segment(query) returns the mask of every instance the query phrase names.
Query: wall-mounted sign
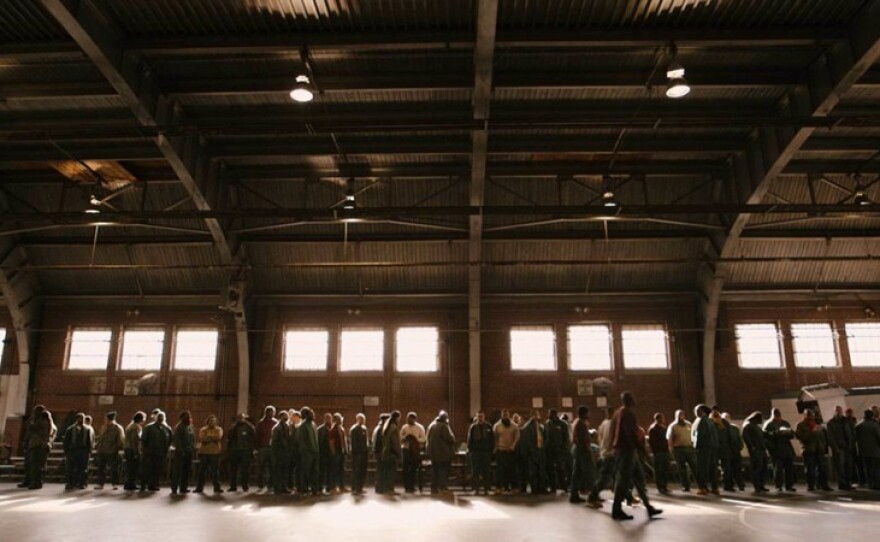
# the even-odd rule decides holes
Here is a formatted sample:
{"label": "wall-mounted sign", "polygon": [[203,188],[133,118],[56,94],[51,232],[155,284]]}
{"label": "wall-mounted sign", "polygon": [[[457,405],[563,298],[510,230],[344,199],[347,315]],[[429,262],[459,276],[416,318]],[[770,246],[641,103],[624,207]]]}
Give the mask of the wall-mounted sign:
{"label": "wall-mounted sign", "polygon": [[604,396],[598,396],[596,402],[597,400],[597,407],[598,407],[602,408],[607,407],[607,398]]}
{"label": "wall-mounted sign", "polygon": [[561,402],[561,406],[564,408],[572,408],[573,404],[573,401],[571,397],[562,397]]}
{"label": "wall-mounted sign", "polygon": [[577,392],[578,396],[591,396],[594,394],[593,387],[593,381],[590,379],[577,379]]}
{"label": "wall-mounted sign", "polygon": [[380,404],[380,398],[377,396],[364,396],[363,401],[363,405],[366,406],[379,406]]}
{"label": "wall-mounted sign", "polygon": [[124,385],[124,390],[123,394],[126,396],[135,396],[139,395],[138,379],[126,379]]}
{"label": "wall-mounted sign", "polygon": [[532,408],[543,408],[543,398],[541,397],[533,397],[532,400]]}
{"label": "wall-mounted sign", "polygon": [[98,398],[98,404],[101,405],[112,405],[114,402],[114,396],[112,395],[100,395]]}

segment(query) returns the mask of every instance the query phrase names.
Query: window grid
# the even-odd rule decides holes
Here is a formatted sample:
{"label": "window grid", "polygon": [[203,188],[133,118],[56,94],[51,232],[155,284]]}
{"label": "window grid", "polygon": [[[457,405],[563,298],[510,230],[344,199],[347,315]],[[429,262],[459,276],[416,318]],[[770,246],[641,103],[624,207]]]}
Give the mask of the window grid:
{"label": "window grid", "polygon": [[623,357],[623,364],[625,369],[669,369],[669,361],[667,337],[665,327],[661,324],[649,324],[647,325],[624,325],[621,329]]}
{"label": "window grid", "polygon": [[218,346],[219,331],[215,328],[179,328],[176,333],[173,363],[173,369],[181,371],[215,371]]}
{"label": "window grid", "polygon": [[813,368],[834,367],[838,365],[835,334],[830,323],[791,323],[792,344],[795,366],[802,368]]}
{"label": "window grid", "polygon": [[850,357],[850,363],[852,367],[876,367],[880,366],[880,323],[876,322],[847,322],[845,325],[845,330]]}
{"label": "window grid", "polygon": [[776,323],[751,323],[735,325],[735,330],[739,367],[747,369],[780,369],[784,367],[778,327]]}
{"label": "window grid", "polygon": [[366,371],[382,371],[384,367],[384,331],[380,329],[348,328],[343,328],[340,334],[340,346],[339,371],[343,372]]}
{"label": "window grid", "polygon": [[568,327],[568,355],[569,369],[575,371],[604,371],[613,369],[612,354],[612,337],[610,325],[605,324],[591,324],[587,325],[573,325]]}
{"label": "window grid", "polygon": [[547,325],[539,326],[512,326],[510,332],[511,369],[515,371],[553,371],[557,369],[556,354],[556,338],[553,326]]}
{"label": "window grid", "polygon": [[106,370],[110,356],[112,333],[111,328],[89,327],[73,327],[70,333],[67,366],[67,370]]}
{"label": "window grid", "polygon": [[323,371],[327,369],[330,335],[328,329],[316,328],[287,328],[284,337],[284,371]]}
{"label": "window grid", "polygon": [[425,326],[413,327],[401,327],[397,329],[395,339],[395,367],[398,372],[437,372],[439,368],[439,332],[437,328]]}
{"label": "window grid", "polygon": [[161,369],[165,340],[165,330],[161,328],[128,328],[123,330],[120,361],[119,366],[120,371],[155,371]]}

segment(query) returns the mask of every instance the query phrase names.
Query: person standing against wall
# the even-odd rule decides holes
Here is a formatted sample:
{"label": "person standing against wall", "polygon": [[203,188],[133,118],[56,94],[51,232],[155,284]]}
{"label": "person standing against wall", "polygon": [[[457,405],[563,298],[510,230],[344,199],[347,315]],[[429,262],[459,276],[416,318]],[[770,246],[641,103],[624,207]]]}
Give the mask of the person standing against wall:
{"label": "person standing against wall", "polygon": [[738,426],[731,421],[731,417],[729,413],[723,413],[722,417],[727,423],[726,428],[728,432],[729,460],[730,475],[731,475],[730,485],[731,489],[736,485],[740,492],[745,490],[745,482],[743,477],[742,464],[742,456],[743,442],[741,430]]}
{"label": "person standing against wall", "polygon": [[712,410],[706,405],[698,404],[694,410],[696,419],[692,427],[692,437],[697,453],[697,480],[699,488],[697,495],[707,495],[710,491],[715,494],[719,494],[717,470],[719,442],[717,431],[715,425],[709,416]]}
{"label": "person standing against wall", "polygon": [[269,405],[265,407],[263,416],[259,421],[256,427],[257,469],[257,484],[258,490],[262,490],[264,487],[269,488],[273,487],[271,476],[273,466],[271,445],[272,431],[279,421],[275,418],[276,410],[274,406]]}
{"label": "person standing against wall", "polygon": [[686,419],[684,410],[676,410],[674,423],[668,425],[667,434],[669,446],[676,463],[680,485],[683,492],[690,492],[690,476],[697,477],[697,470],[696,451],[693,445],[692,430],[691,423]]}
{"label": "person standing against wall", "polygon": [[795,455],[791,441],[796,437],[789,422],[781,418],[781,411],[777,408],[772,408],[772,419],[765,424],[764,429],[770,452],[774,462],[775,486],[778,491],[786,490],[792,492],[796,491],[794,485],[796,480],[794,468],[794,459]]}
{"label": "person standing against wall", "polygon": [[77,413],[74,424],[67,428],[64,438],[64,448],[66,464],[66,484],[65,489],[85,489],[89,459],[94,443],[94,431],[85,424],[85,414]]}
{"label": "person standing against wall", "polygon": [[321,493],[318,465],[319,446],[314,421],[314,412],[306,406],[300,410],[302,421],[297,430],[297,441],[300,458],[301,479],[300,493],[316,496]]}
{"label": "person standing against wall", "polygon": [[548,486],[551,492],[555,494],[558,490],[568,490],[568,466],[571,462],[571,453],[570,448],[571,444],[570,435],[571,428],[567,422],[560,418],[556,409],[548,409],[548,421],[545,425],[546,442],[545,447],[545,460]]}
{"label": "person standing against wall", "polygon": [[227,454],[229,469],[229,479],[230,485],[229,490],[233,492],[237,491],[239,483],[246,493],[249,489],[249,483],[250,471],[256,443],[256,429],[248,419],[246,413],[239,413],[235,422],[229,429],[227,433]]}
{"label": "person standing against wall", "polygon": [[846,420],[843,407],[839,405],[835,407],[835,414],[827,423],[828,439],[832,454],[832,460],[838,483],[838,489],[847,491],[852,489],[852,477],[853,470],[852,457],[854,445],[854,439],[853,428]]}
{"label": "person standing against wall", "polygon": [[166,422],[166,414],[160,410],[155,416],[155,420],[144,428],[142,436],[142,447],[143,473],[140,490],[142,492],[147,490],[154,491],[159,491],[159,482],[164,471],[169,449],[173,438],[173,432],[171,428]]}
{"label": "person standing against wall", "polygon": [[175,451],[171,485],[172,494],[186,494],[190,492],[188,488],[190,473],[195,452],[195,434],[192,424],[192,416],[189,410],[184,410],[179,416],[179,420],[173,431],[173,444]]}
{"label": "person standing against wall", "polygon": [[486,422],[485,412],[481,411],[477,413],[475,422],[469,427],[467,444],[471,468],[471,484],[475,494],[479,494],[481,488],[487,496],[491,486],[491,462],[494,449],[494,436],[492,426]]}
{"label": "person standing against wall", "polygon": [[[573,426],[571,451],[572,463],[572,473],[569,491],[569,502],[574,504],[586,502],[580,495],[581,488],[592,488],[595,483],[595,465],[593,459],[591,447],[591,439],[589,427],[589,408],[582,404],[577,411],[577,417]],[[593,508],[597,508],[597,503],[590,501],[589,506]]]}
{"label": "person standing against wall", "polygon": [[349,452],[351,456],[352,468],[352,483],[351,487],[353,495],[363,495],[367,471],[369,447],[369,439],[368,430],[366,426],[366,416],[362,413],[356,414],[356,423],[349,429]]}
{"label": "person standing against wall", "polygon": [[396,410],[391,413],[383,426],[382,431],[381,443],[382,447],[381,456],[381,462],[383,463],[382,482],[383,494],[394,495],[396,494],[394,486],[398,462],[402,455],[399,424],[401,413]]}
{"label": "person standing against wall", "polygon": [[279,495],[288,494],[289,490],[287,485],[288,479],[289,458],[290,446],[290,438],[289,415],[287,411],[283,410],[278,414],[278,422],[272,431],[270,444],[272,452],[273,464],[272,478],[274,495]]}
{"label": "person standing against wall", "polygon": [[496,493],[510,493],[518,489],[516,471],[516,452],[520,435],[518,426],[512,422],[508,411],[504,410],[499,421],[493,426],[493,432],[495,437],[496,467],[497,478],[496,483]]}
{"label": "person standing against wall", "polygon": [[125,444],[125,430],[116,420],[117,414],[114,410],[106,414],[105,423],[96,441],[96,459],[97,481],[96,489],[103,489],[106,479],[106,471],[109,467],[111,483],[114,490],[118,488],[119,480],[119,458]]}
{"label": "person standing against wall", "polygon": [[204,426],[199,429],[198,438],[199,446],[198,450],[199,464],[199,469],[195,493],[202,493],[207,476],[211,475],[214,493],[223,493],[219,480],[219,459],[222,451],[223,429],[218,425],[216,416],[209,415]]}
{"label": "person standing against wall", "polygon": [[335,413],[332,417],[332,423],[328,430],[327,436],[328,446],[329,472],[329,489],[334,495],[338,495],[346,490],[344,480],[345,455],[347,450],[347,440],[345,430],[343,424],[344,420],[340,413]]}
{"label": "person standing against wall", "polygon": [[654,414],[654,422],[650,427],[647,436],[649,445],[652,452],[655,482],[659,493],[666,495],[669,493],[668,484],[670,460],[669,445],[667,438],[668,429],[665,423],[665,418],[663,414],[658,412]]}
{"label": "person standing against wall", "polygon": [[422,451],[427,441],[426,430],[417,420],[417,414],[411,411],[407,416],[407,422],[401,426],[400,432],[403,456],[402,463],[404,490],[408,493],[415,493],[417,482],[421,491],[420,477],[421,473]]}
{"label": "person standing against wall", "polygon": [[448,414],[441,410],[436,418],[429,426],[427,432],[427,454],[432,464],[432,477],[431,490],[432,494],[449,492],[448,482],[451,464],[455,454],[455,437],[449,424]]}
{"label": "person standing against wall", "polygon": [[137,489],[137,480],[141,473],[142,441],[143,425],[146,415],[144,412],[138,411],[133,417],[129,425],[125,428],[124,439],[124,446],[123,450],[125,463],[125,478],[124,489],[127,491],[133,491]]}

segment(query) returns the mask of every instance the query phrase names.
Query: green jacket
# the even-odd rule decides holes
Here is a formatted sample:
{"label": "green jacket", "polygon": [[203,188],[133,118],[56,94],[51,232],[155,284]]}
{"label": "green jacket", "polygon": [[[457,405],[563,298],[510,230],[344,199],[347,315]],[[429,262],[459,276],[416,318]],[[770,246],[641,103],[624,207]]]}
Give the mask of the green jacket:
{"label": "green jacket", "polygon": [[296,433],[296,437],[299,451],[301,455],[312,454],[318,455],[319,451],[319,447],[317,435],[313,421],[307,420],[303,420]]}
{"label": "green jacket", "polygon": [[382,432],[382,442],[381,459],[384,461],[395,461],[400,458],[402,454],[400,436],[400,430],[398,424],[389,422]]}
{"label": "green jacket", "polygon": [[873,420],[863,420],[856,425],[855,430],[856,442],[858,447],[859,455],[863,458],[867,458],[880,459],[880,424]]}
{"label": "green jacket", "polygon": [[172,429],[165,423],[153,422],[144,427],[142,434],[142,447],[144,454],[153,455],[166,456],[172,440]]}
{"label": "green jacket", "polygon": [[448,423],[438,420],[434,420],[430,425],[427,431],[427,454],[432,462],[441,463],[451,463],[455,454],[455,438]]}
{"label": "green jacket", "polygon": [[743,446],[743,440],[740,428],[734,424],[728,422],[726,427],[727,431],[727,436],[728,446],[732,453],[737,454],[741,453]]}
{"label": "green jacket", "polygon": [[195,454],[195,433],[192,425],[190,425],[179,423],[174,427],[173,439],[173,443],[177,454]]}
{"label": "green jacket", "polygon": [[804,420],[797,424],[795,432],[797,438],[802,445],[803,453],[808,454],[827,454],[828,440],[824,427],[817,425],[814,430],[810,430],[809,426]]}
{"label": "green jacket", "polygon": [[697,418],[692,426],[692,437],[694,444],[694,448],[698,449],[707,448],[717,448],[720,446],[718,432],[714,423],[708,416]]}
{"label": "green jacket", "polygon": [[742,438],[746,446],[751,457],[760,456],[766,456],[767,452],[767,445],[764,432],[760,424],[748,420],[744,425],[742,431]]}
{"label": "green jacket", "polygon": [[785,420],[776,420],[770,419],[764,426],[765,437],[768,444],[768,449],[774,458],[786,458],[795,456],[791,442],[795,437],[795,432],[791,430],[791,425]]}

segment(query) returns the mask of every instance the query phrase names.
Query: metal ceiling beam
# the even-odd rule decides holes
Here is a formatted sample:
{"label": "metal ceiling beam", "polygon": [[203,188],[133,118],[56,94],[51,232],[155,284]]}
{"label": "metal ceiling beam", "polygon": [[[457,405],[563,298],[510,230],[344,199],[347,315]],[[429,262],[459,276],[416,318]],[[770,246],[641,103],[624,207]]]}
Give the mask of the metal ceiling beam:
{"label": "metal ceiling beam", "polygon": [[[780,113],[797,117],[827,117],[839,103],[842,97],[880,58],[880,1],[869,0],[855,18],[846,33],[847,39],[829,46],[810,66],[805,75],[808,84],[791,90],[779,105]],[[797,129],[764,127],[756,130],[743,157],[734,159],[734,201],[741,201],[749,205],[761,203],[777,176],[781,174],[814,132],[814,127],[804,127]],[[703,308],[701,319],[704,327],[703,342],[703,364],[704,400],[710,404],[715,403],[715,384],[714,367],[717,320],[724,283],[729,273],[729,265],[719,261],[703,287],[707,301]],[[719,259],[724,260],[736,256],[740,238],[751,216],[751,212],[745,211],[736,215],[726,235],[716,241]]]}

